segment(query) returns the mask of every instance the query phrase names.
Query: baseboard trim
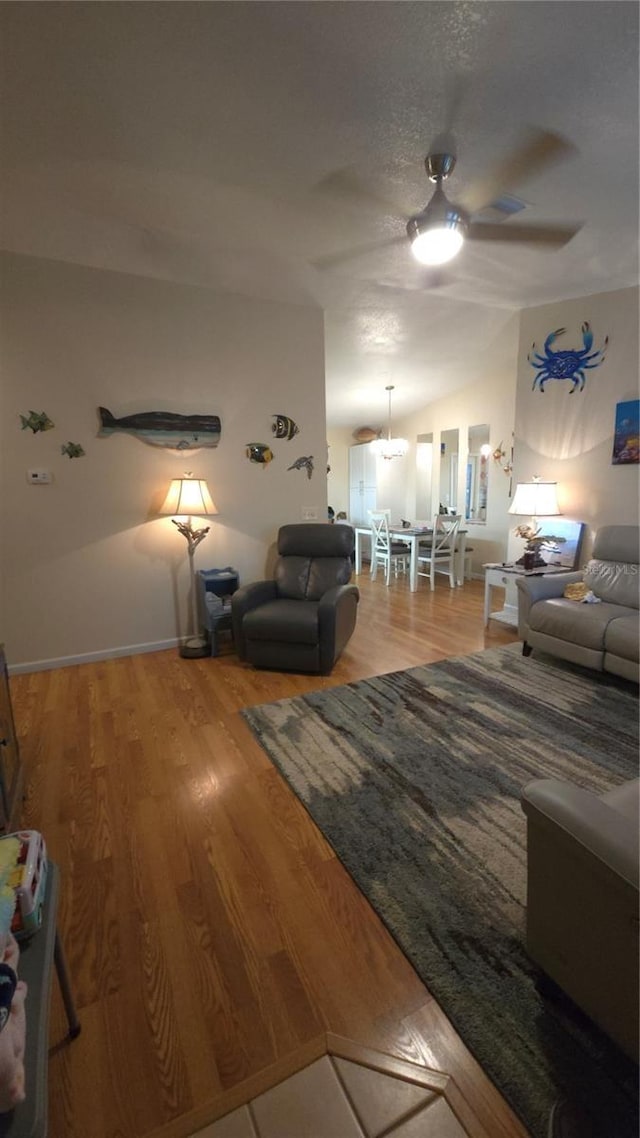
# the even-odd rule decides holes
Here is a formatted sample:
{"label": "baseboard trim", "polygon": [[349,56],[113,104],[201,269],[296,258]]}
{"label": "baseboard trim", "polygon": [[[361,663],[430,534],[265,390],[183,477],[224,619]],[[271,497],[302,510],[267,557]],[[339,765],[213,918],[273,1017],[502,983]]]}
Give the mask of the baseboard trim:
{"label": "baseboard trim", "polygon": [[167,640],[134,645],[123,646],[70,656],[13,664],[8,664],[8,675],[15,675],[62,668],[81,664],[97,662],[114,658],[156,652],[176,647],[179,643],[178,637]]}

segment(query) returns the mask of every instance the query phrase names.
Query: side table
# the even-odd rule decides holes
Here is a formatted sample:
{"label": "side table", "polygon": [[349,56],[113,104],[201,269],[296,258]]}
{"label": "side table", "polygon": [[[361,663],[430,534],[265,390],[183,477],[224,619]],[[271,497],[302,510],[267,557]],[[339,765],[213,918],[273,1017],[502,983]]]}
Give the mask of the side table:
{"label": "side table", "polygon": [[226,630],[232,630],[232,615],[230,597],[228,603],[225,603],[220,610],[209,610],[206,615],[206,629],[208,633],[210,642],[210,653],[211,657],[216,657],[219,653],[219,649],[218,636],[219,632]]}
{"label": "side table", "polygon": [[[548,566],[531,570],[526,570],[514,564],[506,564],[488,563],[482,566],[485,572],[484,611],[484,626],[488,626],[489,618],[517,628],[518,622],[518,608],[517,591],[515,582],[518,576],[543,576],[553,574],[572,572],[566,566]],[[500,587],[505,589],[505,598],[502,610],[490,612],[491,598],[491,591],[492,587]]]}

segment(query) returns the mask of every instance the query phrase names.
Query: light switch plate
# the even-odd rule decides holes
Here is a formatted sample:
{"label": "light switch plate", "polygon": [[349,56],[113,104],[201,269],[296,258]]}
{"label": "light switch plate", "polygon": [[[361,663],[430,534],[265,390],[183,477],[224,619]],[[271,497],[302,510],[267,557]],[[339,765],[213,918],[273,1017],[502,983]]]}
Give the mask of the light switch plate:
{"label": "light switch plate", "polygon": [[37,469],[31,469],[27,471],[27,481],[33,485],[47,485],[52,483],[53,479],[52,475],[49,470]]}
{"label": "light switch plate", "polygon": [[302,507],[302,521],[318,521],[318,511],[317,507]]}

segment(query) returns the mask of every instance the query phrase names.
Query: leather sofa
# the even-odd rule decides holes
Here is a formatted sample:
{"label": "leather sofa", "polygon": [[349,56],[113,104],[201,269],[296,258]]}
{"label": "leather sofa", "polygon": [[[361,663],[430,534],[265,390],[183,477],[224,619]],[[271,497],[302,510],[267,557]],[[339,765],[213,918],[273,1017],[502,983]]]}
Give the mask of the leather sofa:
{"label": "leather sofa", "polygon": [[[605,526],[596,533],[592,557],[583,572],[533,577],[517,577],[516,582],[518,593],[518,630],[523,643],[523,654],[528,655],[536,648],[578,664],[618,675],[633,681],[639,681],[639,583],[639,526]],[[598,599],[599,603],[578,602],[562,596],[568,583],[583,581]]]}
{"label": "leather sofa", "polygon": [[631,1057],[638,1061],[639,952],[638,948],[639,848],[638,836],[640,779],[624,783],[600,797],[584,789],[553,779],[531,781],[522,791],[522,807],[527,819],[527,889],[526,944],[528,953],[543,971]]}
{"label": "leather sofa", "polygon": [[309,523],[285,525],[279,529],[274,580],[261,581],[242,587],[232,595],[232,619],[235,647],[239,657],[258,667],[324,674],[329,674],[355,628],[359,592],[356,586],[350,584],[354,546],[354,532],[351,526]]}

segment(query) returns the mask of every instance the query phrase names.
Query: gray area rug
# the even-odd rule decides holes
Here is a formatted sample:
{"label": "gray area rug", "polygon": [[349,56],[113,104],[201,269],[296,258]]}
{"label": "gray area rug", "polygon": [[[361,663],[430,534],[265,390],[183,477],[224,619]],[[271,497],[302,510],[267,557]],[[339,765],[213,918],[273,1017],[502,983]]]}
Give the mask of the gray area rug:
{"label": "gray area rug", "polygon": [[597,1114],[607,1107],[606,1138],[637,1138],[636,1069],[572,1004],[542,999],[534,985],[539,974],[525,954],[526,835],[520,790],[533,777],[557,777],[600,793],[638,773],[638,700],[632,685],[541,657],[524,659],[517,644],[244,710],[245,719],[469,1047],[535,1138],[546,1138],[550,1106],[561,1093],[577,1096]]}

